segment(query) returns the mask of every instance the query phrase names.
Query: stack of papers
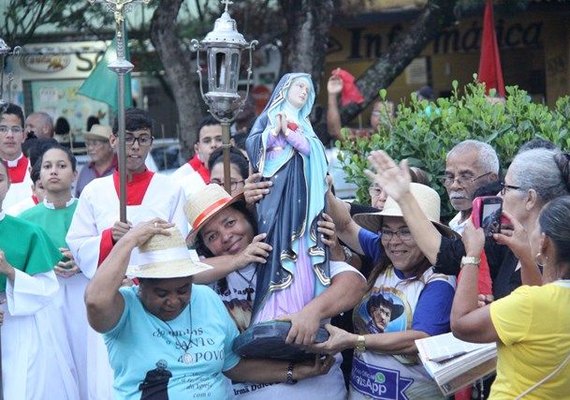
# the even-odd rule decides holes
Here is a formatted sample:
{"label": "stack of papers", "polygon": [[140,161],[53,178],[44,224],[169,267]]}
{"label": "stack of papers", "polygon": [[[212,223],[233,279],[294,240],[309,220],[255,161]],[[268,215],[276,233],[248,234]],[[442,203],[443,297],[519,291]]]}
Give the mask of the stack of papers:
{"label": "stack of papers", "polygon": [[455,338],[452,333],[444,334],[421,339],[415,341],[419,352],[419,356],[426,370],[436,382],[444,395],[448,396],[495,371],[497,356],[496,343],[470,343]]}

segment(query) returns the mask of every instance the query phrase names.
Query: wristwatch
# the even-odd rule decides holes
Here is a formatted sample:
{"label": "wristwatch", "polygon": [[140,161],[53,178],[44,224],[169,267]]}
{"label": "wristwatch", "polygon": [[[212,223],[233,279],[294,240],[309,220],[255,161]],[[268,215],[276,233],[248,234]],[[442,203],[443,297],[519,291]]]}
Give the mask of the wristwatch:
{"label": "wristwatch", "polygon": [[293,378],[293,371],[295,364],[294,362],[290,362],[287,368],[287,375],[285,383],[288,384],[292,385],[297,383],[298,381],[294,379]]}
{"label": "wristwatch", "polygon": [[356,344],[355,349],[357,352],[361,352],[361,353],[366,351],[366,343],[365,336],[361,335],[358,335]]}
{"label": "wristwatch", "polygon": [[461,258],[461,268],[465,265],[474,265],[478,267],[480,264],[480,257],[464,256]]}

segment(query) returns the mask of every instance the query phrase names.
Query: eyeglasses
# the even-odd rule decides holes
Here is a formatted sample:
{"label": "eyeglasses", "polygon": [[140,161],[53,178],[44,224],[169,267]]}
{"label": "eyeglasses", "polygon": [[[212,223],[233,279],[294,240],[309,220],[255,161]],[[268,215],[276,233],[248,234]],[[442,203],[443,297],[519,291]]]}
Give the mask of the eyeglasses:
{"label": "eyeglasses", "polygon": [[146,135],[141,135],[137,137],[136,137],[132,135],[126,135],[125,138],[125,143],[130,146],[134,145],[135,142],[139,142],[138,143],[141,147],[144,146],[150,146],[152,143],[154,138],[152,136],[148,135],[144,134]]}
{"label": "eyeglasses", "polygon": [[[240,180],[238,181],[231,181],[230,186],[230,190],[233,191],[237,190],[239,185],[245,182],[245,180]],[[210,183],[219,185],[220,186],[224,187],[224,183],[221,181],[217,179],[211,179],[211,181]]]}
{"label": "eyeglasses", "polygon": [[445,186],[451,186],[456,180],[461,187],[467,183],[473,183],[479,179],[491,174],[493,172],[488,172],[473,178],[471,174],[461,174],[457,177],[450,175],[446,175],[440,178],[441,183]]}
{"label": "eyeglasses", "polygon": [[508,185],[504,183],[506,182],[501,182],[501,190],[500,192],[503,197],[506,193],[508,189],[515,190],[521,190],[521,188],[520,186]]}
{"label": "eyeglasses", "polygon": [[412,234],[409,229],[406,228],[395,231],[392,231],[388,229],[384,228],[383,227],[380,231],[381,235],[381,240],[383,240],[387,242],[389,242],[395,237],[393,236],[397,236],[401,241],[406,242],[413,240],[413,238]]}
{"label": "eyeglasses", "polygon": [[0,134],[5,135],[10,131],[14,134],[20,134],[23,132],[23,128],[19,126],[11,126],[11,127],[4,125],[0,125]]}
{"label": "eyeglasses", "polygon": [[370,196],[373,197],[378,197],[383,193],[383,189],[381,187],[377,186],[370,186],[368,190]]}

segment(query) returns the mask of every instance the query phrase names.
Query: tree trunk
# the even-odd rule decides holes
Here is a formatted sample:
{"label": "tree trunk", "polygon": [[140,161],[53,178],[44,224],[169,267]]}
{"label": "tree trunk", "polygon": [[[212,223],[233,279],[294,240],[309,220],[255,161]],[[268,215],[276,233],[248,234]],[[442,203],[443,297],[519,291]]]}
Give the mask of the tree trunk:
{"label": "tree trunk", "polygon": [[167,80],[175,98],[179,119],[179,129],[183,151],[187,156],[196,139],[198,127],[202,116],[202,100],[196,83],[197,79],[195,72],[196,68],[188,51],[183,49],[178,38],[176,28],[176,20],[183,0],[161,0],[154,12],[151,23],[150,30],[151,40],[162,62]]}
{"label": "tree trunk", "polygon": [[282,68],[282,73],[289,72],[305,72],[311,74],[317,94],[322,76],[334,6],[332,0],[317,1],[313,0],[281,0],[280,4],[286,18],[288,31],[284,51],[284,62]]}
{"label": "tree trunk", "polygon": [[454,9],[458,0],[430,0],[424,9],[409,29],[398,37],[390,46],[387,52],[385,53],[356,80],[357,84],[366,100],[360,105],[353,103],[341,110],[341,120],[344,125],[357,116],[361,111],[378,97],[379,89],[388,87],[404,70],[415,57],[422,52],[425,46],[446,28],[452,25],[456,20],[454,13]]}

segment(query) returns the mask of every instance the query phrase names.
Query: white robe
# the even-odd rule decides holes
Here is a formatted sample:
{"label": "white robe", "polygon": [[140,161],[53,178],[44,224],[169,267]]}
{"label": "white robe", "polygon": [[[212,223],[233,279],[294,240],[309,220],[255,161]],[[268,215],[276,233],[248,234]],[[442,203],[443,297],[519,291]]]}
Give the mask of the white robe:
{"label": "white robe", "polygon": [[[10,214],[10,208],[26,198],[31,198],[32,194],[33,196],[32,187],[33,183],[30,174],[30,169],[31,167],[28,159],[28,164],[24,178],[22,182],[16,183],[12,182],[4,200],[2,204],[3,210],[6,210],[6,213],[15,217],[18,214]],[[13,162],[8,162],[9,165]]]}
{"label": "white robe", "polygon": [[186,162],[173,173],[170,176],[173,180],[179,184],[183,188],[186,198],[204,188],[206,185],[200,174],[192,168],[188,162]]}
{"label": "white robe", "polygon": [[36,204],[34,200],[31,196],[21,200],[17,203],[13,205],[9,208],[5,210],[6,215],[16,216],[16,217],[25,211],[35,206]]}
{"label": "white robe", "polygon": [[58,345],[60,335],[66,335],[61,331],[62,325],[53,320],[58,314],[54,311],[53,299],[59,287],[55,273],[51,271],[31,276],[17,269],[13,285],[8,279],[6,289],[6,303],[2,305],[4,312],[4,322],[1,330],[2,334],[1,346],[3,367],[2,374],[4,400],[43,400],[47,399],[78,400],[79,396],[75,371],[68,346],[63,348]]}
{"label": "white robe", "polygon": [[[82,271],[84,276],[91,280],[97,269],[100,252],[100,245],[103,231],[112,227],[115,222],[119,220],[119,201],[115,188],[112,175],[92,180],[82,191],[66,240],[76,262]],[[154,174],[142,200],[142,204],[133,206],[127,206],[127,220],[134,225],[158,217],[173,223],[180,229],[185,238],[188,233],[188,224],[183,209],[185,201],[185,197],[181,187],[166,176]],[[113,372],[109,364],[107,352],[102,336],[89,327],[87,337],[87,373],[88,400],[113,400]],[[131,263],[136,263],[136,249],[131,259]]]}

